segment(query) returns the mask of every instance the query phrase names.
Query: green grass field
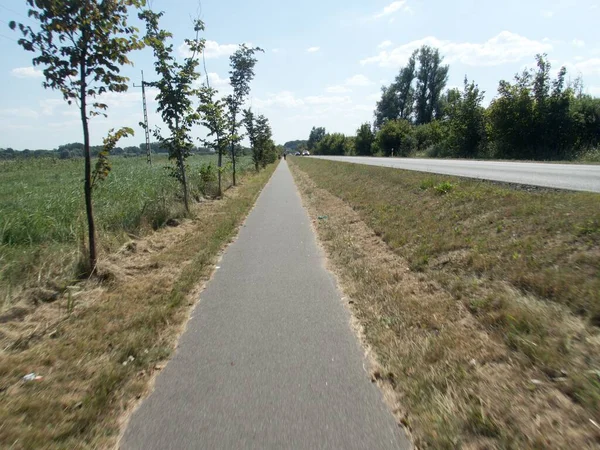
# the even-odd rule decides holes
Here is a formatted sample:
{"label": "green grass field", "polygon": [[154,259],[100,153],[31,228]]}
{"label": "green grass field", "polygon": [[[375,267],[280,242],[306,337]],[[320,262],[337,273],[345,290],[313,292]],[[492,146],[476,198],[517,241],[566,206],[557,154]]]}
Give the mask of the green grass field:
{"label": "green grass field", "polygon": [[[15,293],[32,283],[38,285],[49,282],[61,284],[76,275],[75,265],[79,258],[81,246],[85,239],[85,214],[83,192],[83,159],[61,160],[42,159],[0,161],[0,301],[7,307]],[[180,217],[183,213],[179,186],[165,168],[168,162],[166,156],[154,156],[154,165],[148,166],[144,158],[112,158],[113,169],[108,178],[94,191],[94,206],[101,251],[110,251],[127,239],[127,234],[139,235],[161,226],[170,218]],[[198,197],[201,181],[199,170],[202,165],[211,162],[216,165],[216,156],[191,156],[188,160],[192,196]],[[253,166],[250,157],[242,157],[238,168],[243,171]],[[230,173],[226,172],[224,183],[227,188],[231,183]]]}

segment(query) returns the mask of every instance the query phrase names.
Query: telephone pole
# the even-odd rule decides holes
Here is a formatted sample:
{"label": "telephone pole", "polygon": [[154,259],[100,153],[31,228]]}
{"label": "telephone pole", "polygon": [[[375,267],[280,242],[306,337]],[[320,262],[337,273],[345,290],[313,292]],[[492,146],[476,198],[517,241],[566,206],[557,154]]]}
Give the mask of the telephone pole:
{"label": "telephone pole", "polygon": [[151,165],[152,163],[151,158],[150,139],[148,119],[147,110],[147,106],[145,90],[145,86],[149,84],[144,81],[143,69],[141,72],[142,76],[142,82],[141,86],[132,85],[135,87],[141,87],[142,89],[143,110],[144,122],[144,129],[145,133],[146,147],[147,163]]}

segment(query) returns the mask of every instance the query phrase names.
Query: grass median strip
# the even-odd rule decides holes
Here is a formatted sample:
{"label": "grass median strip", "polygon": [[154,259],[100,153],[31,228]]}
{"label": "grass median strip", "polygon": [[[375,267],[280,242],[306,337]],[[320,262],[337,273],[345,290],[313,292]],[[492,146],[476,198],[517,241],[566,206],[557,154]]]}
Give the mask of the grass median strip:
{"label": "grass median strip", "polygon": [[[156,371],[161,369],[164,360],[169,356],[196,299],[199,287],[208,279],[219,251],[233,236],[275,168],[271,164],[261,174],[246,175],[239,186],[227,192],[223,200],[203,202],[196,207],[194,219],[185,220],[178,226],[159,231],[146,238],[130,242],[102,261],[103,283],[89,281],[67,289],[62,297],[51,303],[40,305],[30,314],[15,320],[6,319],[0,334],[0,447],[17,449],[40,448],[107,448],[114,445],[119,434],[122,418],[136,400],[144,395]],[[41,376],[39,380],[23,381],[22,377],[29,372]]]}
{"label": "grass median strip", "polygon": [[373,374],[375,380],[393,389],[397,398],[396,415],[412,432],[418,446],[429,448],[593,448],[600,444],[600,340],[597,326],[600,307],[600,225],[599,195],[545,190],[530,191],[481,181],[295,157],[290,164],[318,232],[365,337],[381,367]]}

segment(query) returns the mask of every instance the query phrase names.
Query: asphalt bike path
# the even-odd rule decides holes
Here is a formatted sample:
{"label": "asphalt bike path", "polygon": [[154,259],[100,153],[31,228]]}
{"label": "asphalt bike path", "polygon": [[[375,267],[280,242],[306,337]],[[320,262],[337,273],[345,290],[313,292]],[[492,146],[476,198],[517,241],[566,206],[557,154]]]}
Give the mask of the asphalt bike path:
{"label": "asphalt bike path", "polygon": [[411,447],[385,404],[381,392],[369,379],[367,360],[350,324],[350,315],[343,303],[334,279],[325,267],[324,259],[286,162],[282,160],[239,232],[238,239],[227,248],[216,272],[203,292],[172,359],[158,377],[154,390],[134,413],[121,442],[122,449],[402,449]]}

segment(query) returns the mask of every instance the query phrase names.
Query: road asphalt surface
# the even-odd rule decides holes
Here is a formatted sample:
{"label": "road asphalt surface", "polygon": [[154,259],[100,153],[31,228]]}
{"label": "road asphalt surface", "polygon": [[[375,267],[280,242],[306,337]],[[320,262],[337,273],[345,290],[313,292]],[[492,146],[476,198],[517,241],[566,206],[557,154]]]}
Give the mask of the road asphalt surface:
{"label": "road asphalt surface", "polygon": [[330,156],[313,156],[318,158],[362,164],[390,167],[402,169],[497,181],[561,189],[581,191],[600,192],[600,165],[562,164],[534,163],[491,161],[454,160],[403,158],[361,157]]}
{"label": "road asphalt surface", "polygon": [[133,414],[121,443],[122,449],[408,449],[410,445],[385,404],[377,386],[370,382],[364,353],[350,325],[350,317],[332,276],[325,268],[323,255],[318,246],[287,164],[282,161],[241,229],[237,240],[228,247],[213,278],[203,292],[172,359],[158,377],[154,391]]}

